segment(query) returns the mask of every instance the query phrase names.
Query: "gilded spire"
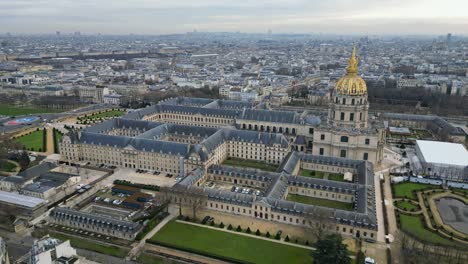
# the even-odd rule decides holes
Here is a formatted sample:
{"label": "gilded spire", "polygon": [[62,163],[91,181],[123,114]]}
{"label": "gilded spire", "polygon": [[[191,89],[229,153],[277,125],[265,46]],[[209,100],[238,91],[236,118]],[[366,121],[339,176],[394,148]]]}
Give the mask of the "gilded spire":
{"label": "gilded spire", "polygon": [[349,60],[348,66],[347,69],[347,73],[350,74],[356,74],[358,70],[358,61],[356,55],[356,46],[353,46],[352,54]]}

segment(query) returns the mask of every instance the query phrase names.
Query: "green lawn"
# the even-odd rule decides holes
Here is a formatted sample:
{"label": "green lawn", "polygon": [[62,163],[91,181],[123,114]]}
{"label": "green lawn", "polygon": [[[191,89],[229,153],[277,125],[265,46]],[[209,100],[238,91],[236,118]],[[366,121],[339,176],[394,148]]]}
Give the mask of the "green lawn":
{"label": "green lawn", "polygon": [[344,182],[344,176],[343,174],[331,173],[330,175],[329,173],[328,179],[333,181],[337,181]]}
{"label": "green lawn", "polygon": [[451,188],[452,191],[459,194],[466,195],[464,196],[468,195],[468,189],[456,188]]}
{"label": "green lawn", "polygon": [[399,208],[408,211],[414,210],[418,210],[419,208],[418,206],[413,204],[413,203],[406,201],[398,201],[394,204]]}
{"label": "green lawn", "polygon": [[14,172],[16,168],[16,164],[13,163],[13,162],[6,160],[0,160],[0,171],[9,172]]}
{"label": "green lawn", "polygon": [[296,202],[301,203],[314,205],[326,207],[339,209],[346,210],[353,210],[353,203],[348,203],[337,201],[306,196],[294,194],[288,194],[287,199],[287,200]]}
{"label": "green lawn", "polygon": [[328,175],[328,180],[344,182],[344,176],[343,174],[335,173],[330,173],[319,171],[315,171],[304,169],[302,169],[300,175],[305,177],[309,177],[322,179],[326,178],[327,173]]}
{"label": "green lawn", "polygon": [[415,183],[409,182],[405,182],[403,183],[399,183],[394,185],[395,197],[405,198],[405,197],[413,199],[417,199],[416,195],[412,193],[413,190],[417,191],[418,190],[435,189],[439,189],[440,187],[441,186],[426,184]]}
{"label": "green lawn", "polygon": [[22,144],[26,149],[35,151],[39,151],[40,148],[42,152],[43,151],[45,151],[41,148],[43,148],[43,133],[44,133],[42,129],[38,130],[40,131],[35,131],[27,135],[22,136],[16,139],[16,141]]}
{"label": "green lawn", "polygon": [[223,257],[233,259],[241,262],[258,263],[299,263],[312,263],[312,259],[310,250],[293,246],[286,245],[270,241],[230,233],[173,221],[164,226],[155,236],[149,240],[177,248],[207,255]]}
{"label": "green lawn", "polygon": [[70,240],[71,246],[97,252],[104,254],[122,258],[128,255],[129,250],[115,246],[99,244],[92,240],[81,239],[76,237],[54,232],[49,232],[51,237],[53,237],[64,241],[66,240]]}
{"label": "green lawn", "polygon": [[63,110],[45,108],[41,107],[31,106],[24,107],[11,105],[0,104],[0,115],[11,116],[15,116],[31,114],[48,113],[52,113],[63,112]]}
{"label": "green lawn", "polygon": [[125,111],[119,110],[113,110],[100,113],[93,114],[85,117],[83,117],[79,118],[84,121],[85,120],[89,120],[101,118],[113,117],[117,117],[121,116],[125,114]]}
{"label": "green lawn", "polygon": [[265,162],[250,160],[235,158],[227,158],[223,163],[223,165],[227,165],[239,167],[245,167],[258,169],[266,171],[274,172],[276,171],[278,166],[276,165],[269,164]]}
{"label": "green lawn", "polygon": [[436,233],[424,228],[422,220],[419,216],[412,216],[408,215],[400,214],[401,229],[406,232],[414,236],[418,239],[424,241],[435,244],[440,244],[450,246],[456,245],[456,243],[445,238]]}
{"label": "green lawn", "polygon": [[145,253],[143,253],[139,256],[138,256],[136,261],[139,263],[146,264],[157,264],[168,263],[172,263],[172,262],[165,260],[162,259],[162,258]]}
{"label": "green lawn", "polygon": [[318,178],[323,179],[324,175],[324,173],[319,171],[314,171],[310,170],[302,169],[300,175],[305,177]]}

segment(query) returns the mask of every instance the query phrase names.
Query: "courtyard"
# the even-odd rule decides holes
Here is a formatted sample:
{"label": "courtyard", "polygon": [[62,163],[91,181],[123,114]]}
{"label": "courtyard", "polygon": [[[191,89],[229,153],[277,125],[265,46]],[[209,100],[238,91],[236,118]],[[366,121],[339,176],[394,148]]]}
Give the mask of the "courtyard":
{"label": "courtyard", "polygon": [[300,203],[313,205],[326,207],[350,211],[354,209],[353,203],[348,203],[337,201],[306,196],[294,194],[288,194],[287,199],[287,200]]}
{"label": "courtyard", "polygon": [[344,175],[339,173],[331,173],[319,171],[315,171],[304,169],[302,169],[300,175],[301,176],[314,178],[325,179],[329,180],[336,181],[344,182]]}
{"label": "courtyard", "polygon": [[278,167],[277,165],[269,164],[265,162],[250,160],[241,159],[237,158],[227,158],[223,163],[223,165],[226,165],[238,167],[244,167],[258,169],[271,172],[276,172],[276,171]]}

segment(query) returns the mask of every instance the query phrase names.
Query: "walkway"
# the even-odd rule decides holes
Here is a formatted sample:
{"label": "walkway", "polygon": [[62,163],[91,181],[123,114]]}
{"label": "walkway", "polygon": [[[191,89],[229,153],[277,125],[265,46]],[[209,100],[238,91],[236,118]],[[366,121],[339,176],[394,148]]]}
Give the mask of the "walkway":
{"label": "walkway", "polygon": [[[391,187],[391,181],[388,172],[386,172],[384,178],[385,179],[384,184],[384,192],[385,206],[384,211],[385,209],[387,214],[388,234],[386,235],[392,235],[397,238],[400,231],[399,230],[397,224],[393,203],[393,197]],[[401,263],[401,247],[399,241],[394,241],[390,246],[392,254],[393,263],[397,264]]]}
{"label": "walkway", "polygon": [[53,128],[49,126],[46,129],[46,149],[45,153],[48,155],[54,154],[54,145],[53,132]]}
{"label": "walkway", "polygon": [[133,257],[137,255],[137,254],[145,244],[147,239],[149,239],[155,235],[158,231],[170,221],[178,216],[174,215],[170,215],[165,218],[154,228],[149,232],[140,240],[138,244],[132,244],[132,249],[129,253],[126,258],[127,260],[131,260]]}

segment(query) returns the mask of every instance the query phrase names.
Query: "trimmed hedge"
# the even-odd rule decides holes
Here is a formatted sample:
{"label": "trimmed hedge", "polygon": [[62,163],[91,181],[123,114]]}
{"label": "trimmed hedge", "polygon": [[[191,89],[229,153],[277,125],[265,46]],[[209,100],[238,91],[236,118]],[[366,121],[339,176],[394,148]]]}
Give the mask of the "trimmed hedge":
{"label": "trimmed hedge", "polygon": [[117,185],[122,185],[127,186],[134,187],[142,189],[157,191],[161,190],[160,189],[160,186],[155,185],[143,184],[133,183],[129,181],[123,180],[115,180],[113,183]]}

